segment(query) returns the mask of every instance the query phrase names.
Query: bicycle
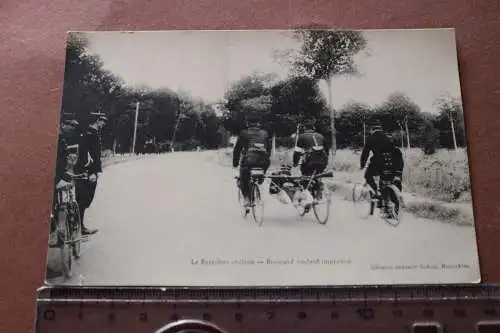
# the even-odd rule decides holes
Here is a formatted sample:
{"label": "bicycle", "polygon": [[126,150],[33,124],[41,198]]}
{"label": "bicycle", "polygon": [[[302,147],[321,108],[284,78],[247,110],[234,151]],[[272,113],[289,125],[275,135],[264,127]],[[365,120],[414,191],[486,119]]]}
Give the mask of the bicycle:
{"label": "bicycle", "polygon": [[237,183],[238,193],[238,199],[242,210],[242,214],[244,218],[251,212],[254,220],[258,226],[262,226],[264,217],[264,204],[261,197],[260,187],[259,186],[263,181],[265,177],[264,169],[260,168],[253,168],[250,170],[249,191],[249,201],[246,205],[245,202],[244,197],[240,187],[240,177],[238,176],[235,177]]}
{"label": "bicycle", "polygon": [[62,271],[65,278],[70,278],[72,274],[73,259],[79,259],[81,252],[81,242],[85,240],[82,236],[81,223],[78,204],[76,200],[76,196],[74,180],[79,179],[88,179],[85,173],[80,175],[71,175],[71,182],[65,182],[61,185],[57,184],[55,190],[56,192],[54,210],[51,216],[52,228],[55,229],[55,240],[49,241],[49,247],[54,248],[59,248]]}
{"label": "bicycle", "polygon": [[[312,209],[318,223],[324,225],[329,220],[331,204],[331,193],[326,185],[320,180],[323,178],[328,178],[333,177],[333,172],[314,173],[310,176],[272,175],[265,177],[271,179],[271,185],[275,186],[285,193],[290,202],[298,212],[299,216],[303,217]],[[311,193],[310,189],[315,182],[317,182],[317,186],[320,190],[316,193]],[[325,211],[323,216],[320,209],[322,205],[326,206]],[[279,179],[282,185],[275,182]],[[308,185],[303,186],[304,182]]]}
{"label": "bicycle", "polygon": [[[398,226],[401,221],[402,215],[401,211],[404,205],[403,199],[400,191],[395,183],[396,177],[391,177],[388,179],[381,179],[382,177],[378,176],[375,178],[379,178],[380,198],[378,200],[375,192],[372,187],[367,184],[366,179],[362,182],[358,182],[353,185],[352,194],[352,199],[356,210],[364,218],[369,216],[373,216],[375,212],[375,208],[377,208],[379,212],[379,216],[388,224],[392,226]],[[368,209],[364,206],[363,202],[368,202]]]}

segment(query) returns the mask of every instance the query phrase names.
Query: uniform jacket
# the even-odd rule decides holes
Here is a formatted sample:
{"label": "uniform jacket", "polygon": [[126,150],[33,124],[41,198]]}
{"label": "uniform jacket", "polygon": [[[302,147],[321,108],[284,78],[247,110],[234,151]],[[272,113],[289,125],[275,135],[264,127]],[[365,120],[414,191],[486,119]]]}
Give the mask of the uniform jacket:
{"label": "uniform jacket", "polygon": [[78,139],[79,151],[79,155],[78,160],[75,166],[75,173],[88,172],[89,174],[93,174],[102,172],[101,151],[101,144],[99,135],[97,129],[90,127],[83,133],[81,133]]}
{"label": "uniform jacket", "polygon": [[374,153],[371,159],[370,158],[370,163],[381,167],[384,162],[384,155],[390,157],[393,169],[400,171],[403,169],[404,164],[402,154],[400,150],[389,140],[385,134],[379,132],[369,137],[362,151],[360,163],[362,169],[366,165],[370,152]]}
{"label": "uniform jacket", "polygon": [[271,153],[271,139],[267,131],[262,129],[256,128],[249,128],[245,130],[242,130],[235,145],[233,152],[233,165],[234,167],[238,166],[240,159],[242,155],[244,156],[253,151],[265,153],[268,157]]}

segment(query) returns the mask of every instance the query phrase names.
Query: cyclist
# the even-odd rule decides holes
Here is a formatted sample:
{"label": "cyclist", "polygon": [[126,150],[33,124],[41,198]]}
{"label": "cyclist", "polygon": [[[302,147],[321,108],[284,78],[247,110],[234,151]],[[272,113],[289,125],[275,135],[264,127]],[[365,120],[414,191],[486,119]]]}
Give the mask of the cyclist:
{"label": "cyclist", "polygon": [[[303,122],[304,132],[298,136],[293,156],[293,166],[296,167],[302,159],[300,169],[302,176],[310,176],[314,174],[322,173],[326,168],[328,164],[328,159],[329,149],[326,140],[323,135],[315,131],[315,120],[312,118],[306,118]],[[317,193],[320,193],[322,184],[321,182],[315,181],[312,184],[312,194],[315,198]],[[310,207],[310,205],[306,204],[306,212]]]}
{"label": "cyclist", "polygon": [[[360,165],[363,170],[366,165],[370,152],[374,153],[373,154],[366,169],[364,176],[369,186],[375,191],[377,200],[380,198],[380,193],[377,185],[374,179],[375,176],[391,177],[401,192],[402,190],[401,178],[404,165],[404,161],[401,151],[394,143],[389,136],[384,133],[382,125],[375,123],[370,130],[370,137],[368,138],[361,154]],[[381,204],[380,200],[378,200],[379,208]]]}
{"label": "cyclist", "polygon": [[239,176],[240,179],[239,186],[241,190],[247,207],[249,202],[249,186],[251,169],[262,168],[265,174],[270,165],[271,143],[271,138],[266,130],[261,128],[260,117],[254,115],[247,117],[247,129],[242,130],[235,144],[233,151],[233,167],[236,168],[240,165]]}

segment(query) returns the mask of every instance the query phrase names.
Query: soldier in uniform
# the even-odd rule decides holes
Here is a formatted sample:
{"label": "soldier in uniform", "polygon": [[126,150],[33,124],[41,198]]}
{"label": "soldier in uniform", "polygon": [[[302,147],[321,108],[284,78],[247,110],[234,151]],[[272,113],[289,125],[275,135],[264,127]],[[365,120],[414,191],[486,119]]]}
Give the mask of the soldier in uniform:
{"label": "soldier in uniform", "polygon": [[251,174],[251,169],[258,168],[264,169],[264,174],[270,166],[271,142],[271,138],[268,132],[261,127],[261,118],[256,115],[251,115],[247,117],[247,129],[242,130],[233,149],[233,168],[237,168],[240,164],[240,169],[239,174],[240,182],[239,186],[245,199],[245,205],[248,207],[250,191],[249,185]]}
{"label": "soldier in uniform", "polygon": [[79,157],[74,169],[75,174],[87,173],[87,179],[75,179],[76,195],[76,199],[79,205],[82,228],[82,235],[89,235],[94,234],[99,230],[95,229],[92,230],[85,227],[85,211],[92,203],[95,193],[98,179],[102,172],[101,155],[101,147],[100,130],[105,124],[107,120],[105,116],[99,116],[87,127],[82,130],[78,141],[79,149]]}
{"label": "soldier in uniform", "polygon": [[[304,132],[298,136],[293,155],[293,166],[296,167],[300,164],[300,171],[303,176],[310,176],[324,172],[328,165],[328,160],[329,148],[326,140],[324,136],[315,130],[315,119],[311,117],[307,117],[303,121]],[[311,194],[315,199],[322,190],[324,185],[321,181],[313,180],[311,188]],[[310,203],[306,203],[305,209],[307,213],[311,207]],[[308,180],[303,182],[303,186],[307,186]]]}

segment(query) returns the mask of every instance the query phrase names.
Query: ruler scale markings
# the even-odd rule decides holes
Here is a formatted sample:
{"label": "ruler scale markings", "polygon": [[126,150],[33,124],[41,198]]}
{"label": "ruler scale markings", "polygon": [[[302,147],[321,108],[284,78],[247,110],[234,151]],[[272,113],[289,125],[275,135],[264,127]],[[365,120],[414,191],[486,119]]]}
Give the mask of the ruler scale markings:
{"label": "ruler scale markings", "polygon": [[333,307],[335,307],[337,303],[336,300],[336,292],[332,290],[331,293],[331,302]]}
{"label": "ruler scale markings", "polygon": [[[40,322],[48,327],[54,323],[60,323],[64,316],[78,320],[84,326],[96,320],[96,315],[103,306],[109,310],[101,315],[102,320],[117,328],[122,323],[132,320],[143,325],[166,319],[172,321],[193,318],[216,322],[250,325],[278,320],[278,322],[292,318],[305,327],[313,327],[312,321],[327,320],[340,328],[348,321],[360,320],[367,327],[382,325],[379,320],[393,318],[387,322],[395,326],[410,325],[415,321],[436,321],[446,323],[445,327],[472,327],[481,320],[498,320],[498,289],[492,287],[485,289],[466,287],[449,288],[437,287],[414,289],[397,287],[385,288],[347,288],[269,289],[245,290],[240,289],[190,290],[182,289],[158,292],[154,289],[145,291],[120,289],[113,291],[84,289],[68,291],[56,289],[41,291],[38,298]],[[171,304],[173,311],[151,317],[152,313],[158,313],[157,304]],[[205,309],[205,304],[210,304],[210,312]],[[177,300],[170,299],[166,296],[174,296]],[[133,310],[133,316],[129,316],[129,310]],[[87,317],[86,312],[95,314]],[[179,304],[178,312],[174,309]],[[77,312],[70,312],[73,307]],[[256,323],[250,324],[249,320]]]}

